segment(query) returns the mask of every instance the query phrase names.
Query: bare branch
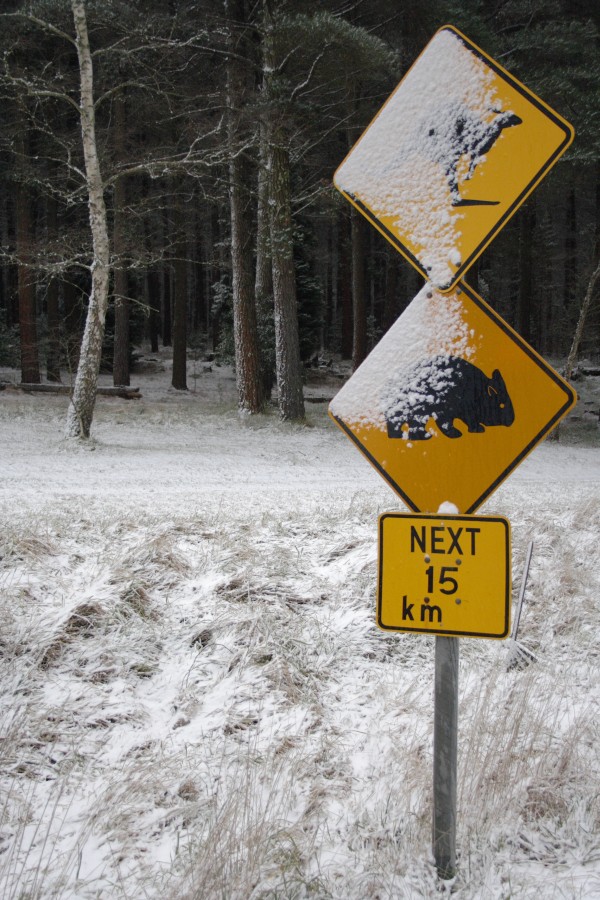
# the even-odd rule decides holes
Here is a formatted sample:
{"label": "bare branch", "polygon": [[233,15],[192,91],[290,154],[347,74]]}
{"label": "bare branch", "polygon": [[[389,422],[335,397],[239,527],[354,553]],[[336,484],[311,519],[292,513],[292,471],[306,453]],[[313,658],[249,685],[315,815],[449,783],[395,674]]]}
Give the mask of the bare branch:
{"label": "bare branch", "polygon": [[72,46],[76,46],[75,39],[65,32],[50,23],[45,21],[30,13],[18,12],[1,14],[2,17],[9,18],[20,18],[30,22],[69,42]]}

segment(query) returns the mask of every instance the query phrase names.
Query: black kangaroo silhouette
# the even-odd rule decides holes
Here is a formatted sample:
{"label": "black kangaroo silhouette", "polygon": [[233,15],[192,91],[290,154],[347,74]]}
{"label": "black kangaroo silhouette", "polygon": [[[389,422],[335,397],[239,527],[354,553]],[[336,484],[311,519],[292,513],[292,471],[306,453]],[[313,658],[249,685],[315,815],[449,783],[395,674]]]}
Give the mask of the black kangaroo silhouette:
{"label": "black kangaroo silhouette", "polygon": [[484,121],[470,111],[461,110],[457,113],[449,129],[432,127],[427,135],[437,143],[433,157],[443,166],[450,190],[453,206],[497,205],[500,201],[492,200],[470,200],[462,198],[459,191],[458,166],[463,157],[468,156],[470,161],[467,175],[462,180],[469,180],[487,152],[492,148],[504,129],[522,124],[522,119],[511,111],[497,113],[492,121]]}
{"label": "black kangaroo silhouette", "polygon": [[497,368],[489,379],[477,366],[460,357],[438,355],[430,359],[421,361],[405,373],[405,379],[395,395],[388,389],[388,400],[384,411],[386,419],[388,436],[412,441],[431,439],[435,433],[430,424],[431,419],[442,434],[449,438],[459,438],[463,433],[454,426],[454,420],[458,419],[465,423],[470,433],[484,433],[486,426],[512,426],[515,417],[513,406],[501,373]]}

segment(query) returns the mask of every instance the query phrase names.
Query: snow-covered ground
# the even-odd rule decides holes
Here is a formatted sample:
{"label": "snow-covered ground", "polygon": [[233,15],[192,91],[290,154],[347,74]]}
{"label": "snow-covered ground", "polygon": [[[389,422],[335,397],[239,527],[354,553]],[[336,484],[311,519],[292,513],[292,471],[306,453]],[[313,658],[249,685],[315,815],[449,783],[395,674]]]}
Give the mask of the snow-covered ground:
{"label": "snow-covered ground", "polygon": [[[430,852],[433,637],[381,633],[374,622],[378,514],[402,504],[326,416],[326,403],[309,403],[307,427],[280,423],[275,413],[245,421],[236,415],[234,378],[228,368],[190,368],[189,394],[170,391],[168,364],[162,357],[131,378],[142,399],[98,398],[90,447],[74,447],[63,440],[67,398],[0,391],[0,894],[7,898],[337,898],[341,899],[433,897],[438,889]],[[459,898],[600,897],[598,625],[600,621],[600,439],[593,415],[599,392],[593,381],[558,443],[548,441],[534,452],[480,511],[507,516],[512,526],[515,596],[529,541],[535,546],[518,641],[536,657],[528,666],[510,668],[511,642],[461,639],[458,832],[459,872],[452,890]],[[331,376],[307,388],[313,396],[332,397],[340,383]]]}

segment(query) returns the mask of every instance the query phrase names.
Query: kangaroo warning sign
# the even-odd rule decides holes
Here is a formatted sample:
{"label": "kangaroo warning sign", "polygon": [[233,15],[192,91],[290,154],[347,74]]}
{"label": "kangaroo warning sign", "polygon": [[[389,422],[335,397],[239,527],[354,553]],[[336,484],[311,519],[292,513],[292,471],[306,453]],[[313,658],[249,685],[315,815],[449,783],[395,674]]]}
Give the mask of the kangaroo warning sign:
{"label": "kangaroo warning sign", "polygon": [[459,513],[473,513],[577,401],[573,389],[464,282],[452,294],[444,294],[426,284],[329,405],[329,414],[412,510],[436,514],[444,501],[454,505]]}
{"label": "kangaroo warning sign", "polygon": [[568,147],[574,136],[572,126],[456,29],[448,25],[437,32],[334,174],[334,185],[427,279],[443,291],[450,291]]}
{"label": "kangaroo warning sign", "polygon": [[505,518],[444,515],[420,516],[386,512],[379,518],[379,558],[377,622],[383,630],[417,632],[444,635],[502,639],[508,636],[510,626],[511,579],[510,574],[510,526]]}

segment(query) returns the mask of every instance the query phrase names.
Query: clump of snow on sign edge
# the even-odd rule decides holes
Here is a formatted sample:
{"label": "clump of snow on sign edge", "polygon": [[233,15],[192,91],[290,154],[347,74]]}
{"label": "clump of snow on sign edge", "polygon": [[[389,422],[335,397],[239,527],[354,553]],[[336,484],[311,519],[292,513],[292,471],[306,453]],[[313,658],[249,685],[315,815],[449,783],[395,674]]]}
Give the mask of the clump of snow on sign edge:
{"label": "clump of snow on sign edge", "polygon": [[441,503],[438,510],[438,514],[443,515],[458,515],[459,511],[455,504],[449,501],[445,501]]}
{"label": "clump of snow on sign edge", "polygon": [[447,358],[454,356],[468,359],[476,353],[472,335],[465,318],[460,294],[441,295],[428,284],[421,290],[330,404],[330,413],[352,427],[371,427],[386,430],[386,410],[389,406],[390,392],[401,388],[406,395],[421,389],[415,380],[418,376],[418,363],[440,357]]}
{"label": "clump of snow on sign edge", "polygon": [[337,171],[335,177],[337,187],[361,201],[379,217],[391,218],[396,228],[414,244],[419,258],[434,284],[448,284],[461,261],[459,245],[461,213],[452,208],[445,163],[456,152],[452,140],[457,111],[465,111],[468,116],[484,120],[496,103],[492,73],[464,44],[453,32],[443,30],[434,37]]}

